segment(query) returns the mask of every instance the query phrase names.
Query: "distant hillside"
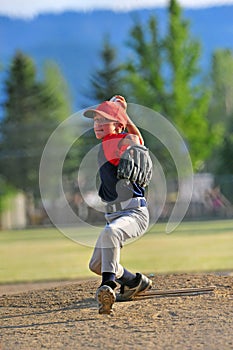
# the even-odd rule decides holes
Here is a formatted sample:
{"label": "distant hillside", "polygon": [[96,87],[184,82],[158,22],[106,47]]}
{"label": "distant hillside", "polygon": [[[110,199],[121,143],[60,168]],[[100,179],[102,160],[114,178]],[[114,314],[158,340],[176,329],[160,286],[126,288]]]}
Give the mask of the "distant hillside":
{"label": "distant hillside", "polygon": [[[10,19],[6,17],[0,17],[0,26],[1,48],[0,61],[5,69],[15,51],[19,49],[30,55],[35,61],[39,68],[46,59],[51,59],[56,61],[60,66],[62,71],[70,86],[73,97],[75,110],[82,108],[86,102],[82,94],[82,92],[88,89],[90,76],[95,69],[99,64],[99,52],[100,52],[104,34],[108,33],[112,44],[117,47],[119,60],[123,59],[129,54],[129,50],[126,46],[125,43],[128,38],[130,29],[133,24],[133,17],[138,16],[144,23],[152,13],[158,18],[161,34],[166,31],[167,9],[156,9],[152,10],[143,10],[124,13],[118,13],[110,11],[76,12],[71,12],[55,15],[49,14],[39,16],[32,20],[28,20]],[[194,36],[202,42],[203,48],[203,55],[201,59],[201,64],[208,69],[210,62],[210,56],[214,49],[219,48],[233,48],[233,6],[211,8],[194,10],[184,10],[184,16],[191,21],[191,30]],[[0,89],[1,89],[4,73],[0,74]]]}

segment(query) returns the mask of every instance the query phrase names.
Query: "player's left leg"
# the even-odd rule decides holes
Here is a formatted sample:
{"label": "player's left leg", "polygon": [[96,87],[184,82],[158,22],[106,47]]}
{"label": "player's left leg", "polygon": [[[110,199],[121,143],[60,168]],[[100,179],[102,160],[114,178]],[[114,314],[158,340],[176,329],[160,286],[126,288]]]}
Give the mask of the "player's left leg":
{"label": "player's left leg", "polygon": [[105,228],[102,232],[98,241],[101,249],[101,267],[102,273],[108,271],[116,274],[116,278],[120,278],[124,274],[124,270],[120,263],[120,251],[123,245],[127,240],[139,237],[145,233],[148,227],[149,223],[149,216],[148,211],[146,207],[141,207],[143,208],[132,209],[105,215],[108,222]]}
{"label": "player's left leg", "polygon": [[[136,274],[131,273],[122,267],[120,263],[120,250],[124,242],[130,239],[141,236],[147,229],[149,222],[149,216],[147,208],[143,207],[143,208],[134,209],[118,213],[119,212],[106,215],[108,222],[105,228],[101,233],[97,242],[90,264],[91,269],[99,272],[99,269],[101,265],[102,282],[100,287],[98,288],[96,297],[99,304],[99,313],[111,313],[113,304],[116,298],[114,290],[117,285],[115,283],[115,277],[119,283],[123,282],[127,287],[127,284],[131,288],[138,288],[139,283],[142,288],[142,275]],[[143,283],[146,281],[143,278]]]}

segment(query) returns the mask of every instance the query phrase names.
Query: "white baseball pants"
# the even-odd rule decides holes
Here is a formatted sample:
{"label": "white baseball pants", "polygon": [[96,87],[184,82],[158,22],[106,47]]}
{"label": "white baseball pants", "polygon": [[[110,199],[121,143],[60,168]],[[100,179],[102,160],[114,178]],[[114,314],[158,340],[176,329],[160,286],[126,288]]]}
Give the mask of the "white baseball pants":
{"label": "white baseball pants", "polygon": [[100,276],[103,272],[111,272],[116,274],[116,278],[120,278],[123,274],[123,267],[120,263],[120,251],[125,241],[142,236],[146,231],[149,225],[149,215],[147,207],[141,207],[139,208],[126,210],[109,214],[105,214],[105,216],[107,223],[104,229],[100,234],[97,240],[92,257],[89,264],[89,269]]}

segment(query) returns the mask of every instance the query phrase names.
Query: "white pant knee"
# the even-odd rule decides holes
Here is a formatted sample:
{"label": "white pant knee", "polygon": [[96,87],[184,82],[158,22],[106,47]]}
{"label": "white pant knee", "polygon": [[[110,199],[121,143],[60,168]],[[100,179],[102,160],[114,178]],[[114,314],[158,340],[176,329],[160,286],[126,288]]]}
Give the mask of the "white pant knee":
{"label": "white pant knee", "polygon": [[97,260],[92,258],[89,263],[89,268],[90,270],[98,275],[101,275],[101,263],[100,259],[98,262]]}
{"label": "white pant knee", "polygon": [[108,225],[105,228],[102,232],[100,236],[100,238],[98,242],[101,246],[99,247],[98,245],[98,248],[117,248],[121,247],[121,244],[120,239],[121,241],[120,233],[115,229]]}

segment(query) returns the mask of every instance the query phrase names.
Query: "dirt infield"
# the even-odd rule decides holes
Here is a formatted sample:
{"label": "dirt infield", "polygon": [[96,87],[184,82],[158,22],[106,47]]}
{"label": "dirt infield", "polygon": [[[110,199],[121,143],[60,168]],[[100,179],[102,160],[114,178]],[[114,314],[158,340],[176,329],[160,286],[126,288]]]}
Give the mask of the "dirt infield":
{"label": "dirt infield", "polygon": [[[202,287],[216,285],[215,291],[208,294],[177,297],[156,297],[149,299],[115,304],[114,311],[114,316],[99,315],[94,297],[95,291],[99,284],[99,280],[92,280],[62,284],[55,287],[53,284],[42,288],[13,294],[2,287],[1,291],[7,293],[0,296],[1,343],[0,350],[26,349],[115,349],[120,350],[144,349],[184,350],[182,349],[224,350],[233,349],[233,277],[229,275],[205,274],[171,274],[152,277],[155,289],[171,289],[189,287]],[[31,285],[27,285],[28,290]]]}

